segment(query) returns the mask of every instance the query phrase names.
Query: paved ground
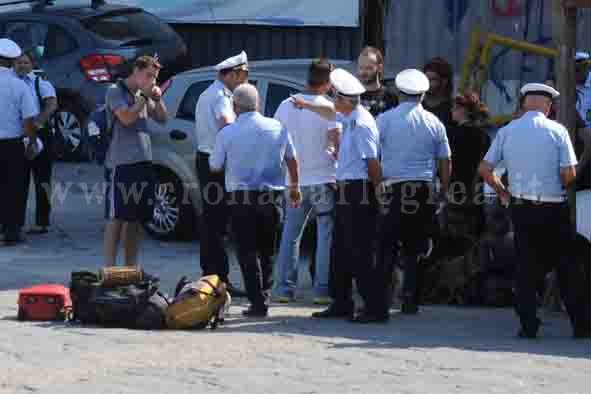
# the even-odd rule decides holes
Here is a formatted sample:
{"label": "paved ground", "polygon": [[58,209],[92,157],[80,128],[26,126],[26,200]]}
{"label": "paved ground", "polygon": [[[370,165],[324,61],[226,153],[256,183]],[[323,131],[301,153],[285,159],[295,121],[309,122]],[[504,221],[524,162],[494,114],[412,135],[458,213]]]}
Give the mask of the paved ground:
{"label": "paved ground", "polygon": [[[0,249],[0,393],[191,393],[203,390],[213,393],[482,393],[551,393],[588,394],[591,371],[591,342],[570,340],[570,329],[564,316],[545,314],[542,340],[525,342],[514,339],[516,322],[510,310],[459,309],[440,307],[426,308],[419,317],[406,317],[393,312],[392,321],[387,325],[358,327],[341,321],[317,321],[309,318],[311,311],[306,290],[300,304],[272,308],[269,320],[245,321],[239,314],[244,305],[237,303],[232,307],[228,324],[216,331],[180,332],[146,332],[91,328],[55,323],[20,323],[15,320],[16,289],[30,284],[48,282],[67,282],[70,270],[96,268],[101,265],[102,207],[95,202],[87,204],[82,190],[73,187],[63,203],[55,208],[56,231],[49,235],[31,239],[28,244],[12,249]],[[147,240],[143,252],[143,264],[147,271],[160,274],[165,288],[170,289],[180,275],[198,276],[198,245],[189,243],[164,243]],[[59,165],[58,178],[63,181],[100,181],[100,170],[89,166]],[[239,274],[233,264],[233,278],[238,283]]]}

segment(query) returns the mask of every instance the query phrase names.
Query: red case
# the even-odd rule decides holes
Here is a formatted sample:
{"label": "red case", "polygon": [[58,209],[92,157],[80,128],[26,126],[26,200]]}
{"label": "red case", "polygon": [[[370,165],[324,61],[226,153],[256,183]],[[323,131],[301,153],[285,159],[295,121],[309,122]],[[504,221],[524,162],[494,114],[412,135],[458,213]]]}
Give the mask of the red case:
{"label": "red case", "polygon": [[50,284],[45,284],[23,289],[19,292],[18,307],[18,320],[23,321],[27,320],[44,321],[65,320],[68,316],[72,309],[72,303],[69,289],[62,285]]}

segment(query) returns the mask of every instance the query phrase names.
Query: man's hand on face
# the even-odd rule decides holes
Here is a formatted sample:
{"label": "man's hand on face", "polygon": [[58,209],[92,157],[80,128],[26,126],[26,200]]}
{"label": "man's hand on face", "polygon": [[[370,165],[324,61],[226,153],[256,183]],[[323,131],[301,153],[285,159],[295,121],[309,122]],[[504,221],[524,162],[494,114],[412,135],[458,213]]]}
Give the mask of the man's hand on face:
{"label": "man's hand on face", "polygon": [[155,101],[159,101],[160,100],[162,96],[162,92],[159,86],[153,86],[150,91],[148,97],[149,97]]}

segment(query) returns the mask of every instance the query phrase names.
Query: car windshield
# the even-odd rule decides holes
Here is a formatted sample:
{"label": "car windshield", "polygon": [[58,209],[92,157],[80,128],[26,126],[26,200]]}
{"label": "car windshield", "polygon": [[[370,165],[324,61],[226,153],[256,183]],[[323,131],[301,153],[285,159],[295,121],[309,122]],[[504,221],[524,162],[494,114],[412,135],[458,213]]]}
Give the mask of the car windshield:
{"label": "car windshield", "polygon": [[139,11],[126,12],[109,13],[84,20],[81,23],[89,30],[101,37],[108,40],[121,41],[125,43],[140,41],[142,43],[149,44],[151,40],[165,40],[170,38],[173,34],[172,29],[156,17],[148,13]]}

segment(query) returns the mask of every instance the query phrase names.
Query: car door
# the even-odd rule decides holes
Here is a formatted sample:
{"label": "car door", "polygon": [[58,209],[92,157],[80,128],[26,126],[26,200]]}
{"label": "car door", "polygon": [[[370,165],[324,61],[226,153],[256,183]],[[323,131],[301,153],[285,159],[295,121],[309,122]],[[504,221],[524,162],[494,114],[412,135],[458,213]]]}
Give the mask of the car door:
{"label": "car door", "polygon": [[179,154],[184,155],[193,154],[195,143],[195,110],[198,99],[201,95],[214,81],[212,77],[203,77],[202,79],[193,81],[187,86],[185,91],[182,95],[176,113],[172,114],[168,127],[170,131],[170,143],[174,145],[174,150]]}

